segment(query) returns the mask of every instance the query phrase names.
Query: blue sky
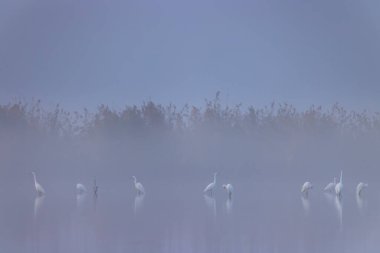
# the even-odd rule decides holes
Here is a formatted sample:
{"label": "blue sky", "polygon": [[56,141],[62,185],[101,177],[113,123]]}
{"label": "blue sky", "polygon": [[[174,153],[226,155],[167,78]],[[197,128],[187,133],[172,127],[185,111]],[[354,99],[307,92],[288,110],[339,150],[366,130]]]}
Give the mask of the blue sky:
{"label": "blue sky", "polygon": [[380,2],[367,0],[358,1],[350,0],[259,0],[215,1],[201,0],[187,1],[175,0],[137,1],[115,0],[1,0],[0,5],[0,102],[5,103],[17,98],[28,100],[39,98],[49,104],[59,103],[70,109],[86,107],[93,108],[102,103],[118,108],[150,99],[161,103],[190,104],[202,104],[205,98],[212,98],[217,91],[221,91],[223,99],[229,103],[260,106],[268,104],[272,101],[289,102],[301,108],[313,104],[328,106],[336,102],[351,108],[375,110],[380,111]]}

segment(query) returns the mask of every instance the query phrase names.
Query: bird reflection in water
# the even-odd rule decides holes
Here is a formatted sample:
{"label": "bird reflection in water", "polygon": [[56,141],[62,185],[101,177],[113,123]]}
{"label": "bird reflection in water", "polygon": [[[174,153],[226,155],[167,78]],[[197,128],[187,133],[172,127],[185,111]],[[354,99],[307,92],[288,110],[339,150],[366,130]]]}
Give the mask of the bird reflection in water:
{"label": "bird reflection in water", "polygon": [[301,198],[302,205],[305,212],[305,215],[308,215],[310,211],[310,204],[309,197],[306,195],[302,195]]}
{"label": "bird reflection in water", "polygon": [[336,196],[335,199],[335,206],[338,216],[340,228],[341,232],[343,229],[343,212],[342,197],[338,196]]}
{"label": "bird reflection in water", "polygon": [[356,202],[359,210],[362,215],[364,210],[365,210],[366,206],[366,202],[365,200],[361,195],[357,194],[356,195]]}
{"label": "bird reflection in water", "polygon": [[94,179],[93,192],[93,206],[94,212],[96,212],[97,206],[98,193],[99,187],[97,184],[96,178]]}
{"label": "bird reflection in water", "polygon": [[204,198],[207,206],[212,212],[214,217],[216,217],[216,201],[214,197],[213,196],[205,195],[204,194]]}
{"label": "bird reflection in water", "polygon": [[363,193],[362,192],[357,190],[356,195],[356,201],[360,214],[363,215],[365,210],[366,210],[367,206],[367,200]]}
{"label": "bird reflection in water", "polygon": [[38,196],[35,198],[34,205],[34,218],[36,219],[38,215],[38,214],[40,211],[44,201],[45,197],[43,194],[42,196]]}
{"label": "bird reflection in water", "polygon": [[77,193],[76,198],[76,205],[78,213],[78,214],[82,214],[85,210],[85,205],[87,194],[86,192],[81,192],[83,193]]}
{"label": "bird reflection in water", "polygon": [[137,213],[141,212],[142,207],[144,202],[145,194],[136,194],[134,202],[134,214],[137,215]]}
{"label": "bird reflection in water", "polygon": [[223,190],[224,188],[227,194],[226,206],[226,210],[229,215],[232,211],[233,200],[232,202],[232,200],[234,188],[233,188],[232,184],[228,184],[230,183],[226,184],[223,184],[222,186]]}
{"label": "bird reflection in water", "polygon": [[227,214],[231,214],[232,213],[233,205],[233,200],[232,196],[229,196],[226,201],[226,208]]}

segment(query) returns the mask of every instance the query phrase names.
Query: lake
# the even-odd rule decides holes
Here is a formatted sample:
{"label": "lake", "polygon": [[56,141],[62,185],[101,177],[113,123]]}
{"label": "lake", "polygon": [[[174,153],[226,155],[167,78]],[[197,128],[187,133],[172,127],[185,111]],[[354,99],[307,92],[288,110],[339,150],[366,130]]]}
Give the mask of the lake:
{"label": "lake", "polygon": [[[346,182],[341,202],[333,195],[326,194],[321,190],[327,182],[314,182],[314,188],[306,199],[301,196],[300,189],[303,182],[296,182],[276,180],[241,180],[237,182],[218,181],[218,187],[214,197],[204,196],[203,189],[212,180],[211,176],[201,181],[182,182],[169,178],[157,180],[141,180],[146,190],[145,196],[135,196],[132,180],[123,182],[98,182],[100,188],[97,198],[93,197],[91,179],[84,183],[89,191],[84,195],[76,195],[75,182],[60,181],[52,182],[40,181],[47,193],[45,197],[36,198],[32,180],[9,183],[1,188],[0,195],[1,204],[0,213],[0,252],[15,253],[89,252],[93,253],[144,252],[195,252],[199,253],[228,252],[242,253],[251,252],[378,252],[380,248],[380,187],[371,184],[361,199],[355,196],[356,182]],[[222,183],[232,183],[235,189],[232,199],[228,199],[227,195],[221,187]]]}

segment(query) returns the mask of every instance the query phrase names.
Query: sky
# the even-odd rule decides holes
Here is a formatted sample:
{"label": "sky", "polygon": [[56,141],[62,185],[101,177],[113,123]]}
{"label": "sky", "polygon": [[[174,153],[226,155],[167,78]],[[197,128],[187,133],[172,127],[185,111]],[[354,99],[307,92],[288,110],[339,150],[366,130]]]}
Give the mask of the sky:
{"label": "sky", "polygon": [[304,108],[312,104],[329,106],[337,102],[350,108],[380,111],[380,2],[376,0],[214,0],[195,0],[189,1],[171,0],[1,0],[0,5],[0,103],[4,104],[16,99],[27,100],[40,99],[48,105],[58,103],[69,109],[94,108],[100,104],[107,104],[114,108],[121,108],[128,104],[139,104],[150,99],[160,103],[188,104],[201,105],[206,98],[212,98],[219,90],[224,103],[263,106],[275,101],[291,103],[298,107]]}

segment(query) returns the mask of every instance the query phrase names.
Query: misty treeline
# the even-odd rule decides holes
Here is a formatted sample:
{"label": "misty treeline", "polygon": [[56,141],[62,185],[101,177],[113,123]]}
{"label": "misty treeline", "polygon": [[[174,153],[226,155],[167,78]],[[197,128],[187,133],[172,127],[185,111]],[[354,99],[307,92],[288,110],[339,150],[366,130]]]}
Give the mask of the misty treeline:
{"label": "misty treeline", "polygon": [[24,168],[35,167],[63,176],[68,170],[83,175],[89,170],[94,174],[100,174],[104,172],[117,174],[126,171],[138,174],[143,172],[156,177],[170,173],[197,177],[197,171],[203,174],[221,170],[232,177],[244,177],[266,175],[279,175],[294,172],[301,174],[315,174],[322,171],[325,173],[346,168],[353,171],[363,171],[369,175],[377,170],[380,148],[380,113],[375,113],[348,111],[337,103],[328,109],[313,105],[301,112],[288,103],[273,103],[263,108],[250,107],[243,109],[241,105],[229,106],[223,104],[219,93],[200,107],[187,105],[179,108],[172,104],[165,106],[150,101],[137,105],[127,106],[122,110],[114,110],[105,105],[100,105],[94,113],[85,109],[80,112],[69,112],[57,105],[54,109],[46,110],[39,100],[31,104],[19,102],[0,105],[0,156],[6,171],[10,173],[19,167]]}

